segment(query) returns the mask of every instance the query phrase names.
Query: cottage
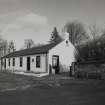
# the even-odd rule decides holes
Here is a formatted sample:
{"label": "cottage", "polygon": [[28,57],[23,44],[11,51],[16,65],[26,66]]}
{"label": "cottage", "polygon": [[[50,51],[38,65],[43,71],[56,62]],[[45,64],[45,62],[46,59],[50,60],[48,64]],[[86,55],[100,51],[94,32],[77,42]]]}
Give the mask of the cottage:
{"label": "cottage", "polygon": [[17,51],[14,52],[7,55],[3,57],[2,56],[1,62],[1,66],[2,70],[12,70],[27,72],[44,73],[56,73],[65,72],[69,71],[69,69],[71,65],[71,63],[75,61],[75,57],[74,57],[75,55],[74,54],[76,50],[75,49],[71,42],[70,42],[68,37],[63,40],[64,41],[48,44],[44,45],[36,47],[35,47],[28,49]]}

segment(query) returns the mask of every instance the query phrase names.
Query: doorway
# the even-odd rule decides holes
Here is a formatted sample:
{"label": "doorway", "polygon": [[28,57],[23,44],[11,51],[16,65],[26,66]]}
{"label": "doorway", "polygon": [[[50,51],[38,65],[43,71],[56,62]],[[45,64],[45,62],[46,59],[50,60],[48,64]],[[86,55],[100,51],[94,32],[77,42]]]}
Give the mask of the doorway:
{"label": "doorway", "polygon": [[27,71],[30,71],[30,57],[27,57]]}
{"label": "doorway", "polygon": [[55,71],[55,74],[59,74],[59,56],[57,55],[53,55],[52,58],[52,66]]}
{"label": "doorway", "polygon": [[4,61],[4,67],[6,70],[6,58]]}

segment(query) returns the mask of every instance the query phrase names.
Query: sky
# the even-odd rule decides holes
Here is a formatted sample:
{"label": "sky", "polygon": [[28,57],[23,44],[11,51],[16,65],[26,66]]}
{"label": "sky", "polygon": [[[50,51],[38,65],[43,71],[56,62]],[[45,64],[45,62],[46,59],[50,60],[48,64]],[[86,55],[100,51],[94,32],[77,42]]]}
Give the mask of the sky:
{"label": "sky", "polygon": [[55,26],[57,27],[58,31],[61,31],[64,26],[68,21],[72,21],[77,20],[84,23],[84,24],[89,25],[96,23],[99,25],[103,25],[104,28],[105,20],[105,0],[0,0],[0,34],[1,36],[9,41],[14,40],[14,41],[16,44],[16,48],[19,49],[24,45],[24,40],[27,39],[33,39],[35,43],[44,43],[48,41],[50,37],[52,31]]}

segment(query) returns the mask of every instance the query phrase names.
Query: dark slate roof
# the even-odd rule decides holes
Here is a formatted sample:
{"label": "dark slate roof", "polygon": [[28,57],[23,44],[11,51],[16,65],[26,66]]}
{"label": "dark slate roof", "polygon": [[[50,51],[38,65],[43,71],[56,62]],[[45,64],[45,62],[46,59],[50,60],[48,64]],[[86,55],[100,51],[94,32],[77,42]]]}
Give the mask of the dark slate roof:
{"label": "dark slate roof", "polygon": [[7,55],[1,58],[17,57],[22,56],[32,55],[37,54],[49,53],[47,52],[61,42],[56,42],[58,43],[53,43],[39,46],[31,48],[18,51],[16,51]]}

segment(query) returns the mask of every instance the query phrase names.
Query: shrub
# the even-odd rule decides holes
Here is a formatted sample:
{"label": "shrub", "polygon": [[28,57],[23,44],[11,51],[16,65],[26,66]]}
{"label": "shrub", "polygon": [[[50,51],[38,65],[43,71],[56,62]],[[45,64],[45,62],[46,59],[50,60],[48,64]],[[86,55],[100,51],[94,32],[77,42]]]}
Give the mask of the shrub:
{"label": "shrub", "polygon": [[74,75],[75,78],[81,78],[82,79],[87,78],[87,73],[84,71],[76,71]]}
{"label": "shrub", "polygon": [[92,79],[102,79],[103,77],[103,73],[104,75],[103,71],[103,67],[101,66],[97,67],[97,66],[90,64],[92,65],[81,65],[77,68],[77,72],[76,70],[74,76],[76,78],[81,78],[81,79],[85,78]]}
{"label": "shrub", "polygon": [[102,75],[101,73],[97,72],[92,72],[88,73],[88,78],[91,79],[101,79]]}
{"label": "shrub", "polygon": [[105,38],[101,38],[101,37],[97,39],[93,41],[93,40],[90,41],[81,45],[76,46],[76,48],[78,52],[78,56],[76,56],[77,61],[81,62],[82,60],[82,62],[87,61],[97,60],[98,61],[103,59],[104,61],[105,55]]}

